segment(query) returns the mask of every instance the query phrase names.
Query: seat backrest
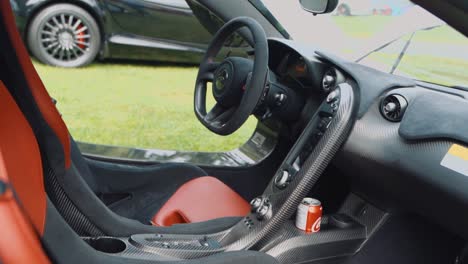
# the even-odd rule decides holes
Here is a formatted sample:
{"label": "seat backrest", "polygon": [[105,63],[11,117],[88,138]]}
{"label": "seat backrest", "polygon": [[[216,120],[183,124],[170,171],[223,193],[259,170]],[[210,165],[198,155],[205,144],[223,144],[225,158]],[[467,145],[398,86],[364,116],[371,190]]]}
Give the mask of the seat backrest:
{"label": "seat backrest", "polygon": [[2,109],[0,112],[0,149],[3,155],[4,167],[3,174],[7,174],[11,183],[14,187],[17,195],[21,201],[25,211],[29,215],[34,226],[40,235],[44,232],[46,212],[46,196],[44,187],[42,166],[39,148],[32,130],[13,99],[2,82],[0,82],[0,105]]}
{"label": "seat backrest", "polygon": [[[0,115],[0,221],[1,225],[0,246],[0,262],[5,264],[12,263],[50,263],[42,248],[38,235],[44,234],[46,214],[46,196],[42,176],[42,169],[40,151],[31,128],[13,99],[1,81],[0,83],[0,104],[1,108]],[[21,201],[21,206],[17,203],[17,199]]]}
{"label": "seat backrest", "polygon": [[[42,162],[45,188],[49,198],[69,224],[81,235],[98,235],[103,233],[97,232],[94,226],[76,205],[78,201],[72,201],[65,193],[59,179],[75,176],[71,172],[71,139],[67,128],[38,75],[34,67],[18,31],[9,1],[0,1],[0,79],[4,84],[33,130],[40,150]],[[91,190],[89,196],[94,195]]]}

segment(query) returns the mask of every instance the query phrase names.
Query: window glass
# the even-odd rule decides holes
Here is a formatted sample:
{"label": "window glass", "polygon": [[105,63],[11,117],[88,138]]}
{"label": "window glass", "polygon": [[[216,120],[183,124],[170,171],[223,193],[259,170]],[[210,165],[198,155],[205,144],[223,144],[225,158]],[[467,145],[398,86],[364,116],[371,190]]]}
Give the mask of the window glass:
{"label": "window glass", "polygon": [[468,75],[464,73],[468,66],[468,38],[452,28],[439,19],[420,7],[407,0],[340,0],[337,8],[333,13],[314,16],[302,9],[298,1],[285,1],[263,0],[264,3],[287,30],[293,39],[327,50],[345,58],[383,71],[405,76],[424,81],[450,86],[468,86]]}
{"label": "window glass", "polygon": [[[72,4],[53,5],[54,9],[39,9],[38,14],[30,24],[19,23],[18,27],[25,38],[36,68],[51,96],[57,100],[57,106],[72,135],[75,140],[90,143],[143,148],[188,151],[227,151],[237,148],[249,139],[256,127],[256,119],[250,119],[240,130],[229,136],[219,136],[206,129],[196,118],[193,109],[194,84],[198,69],[197,65],[211,39],[212,35],[195,17],[184,1],[183,9],[174,9],[181,1],[136,1],[108,1],[100,7],[81,8]],[[90,64],[77,66],[79,57],[95,47],[93,43],[98,38],[102,42],[101,46]],[[100,8],[102,12],[113,18],[105,28],[96,13],[90,12],[94,8]],[[17,21],[26,21],[28,7],[20,4],[15,10]],[[247,48],[236,38],[236,53],[241,48]],[[67,57],[67,49],[78,53]],[[209,90],[209,104],[213,104],[214,100]],[[66,65],[54,64],[61,59]],[[53,58],[48,61],[43,59],[52,54]],[[40,34],[32,34],[34,30]]]}

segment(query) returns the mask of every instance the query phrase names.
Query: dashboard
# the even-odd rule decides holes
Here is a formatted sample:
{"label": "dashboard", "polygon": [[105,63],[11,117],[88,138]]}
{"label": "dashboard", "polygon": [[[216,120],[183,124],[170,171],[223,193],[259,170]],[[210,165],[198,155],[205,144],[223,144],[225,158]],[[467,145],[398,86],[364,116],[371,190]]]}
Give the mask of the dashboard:
{"label": "dashboard", "polygon": [[[289,126],[293,129],[300,130],[304,128],[332,89],[335,86],[346,81],[346,75],[331,63],[319,58],[309,47],[304,47],[295,42],[282,39],[269,39],[269,69],[275,77],[270,83],[271,94],[285,94],[290,104],[275,108],[272,112],[280,117],[284,121],[289,121]],[[293,109],[290,105],[298,106]]]}
{"label": "dashboard", "polygon": [[456,233],[468,238],[468,212],[466,208],[468,201],[468,166],[465,159],[465,170],[444,165],[444,160],[453,148],[461,149],[468,154],[468,99],[468,91],[425,83],[385,73],[354,63],[343,60],[331,54],[289,40],[277,39],[269,39],[270,56],[269,61],[269,68],[277,76],[279,83],[290,88],[306,99],[301,118],[306,121],[311,116],[306,114],[315,112],[318,106],[339,83],[346,83],[352,86],[357,98],[355,107],[356,113],[353,119],[353,127],[346,141],[333,161],[334,165],[346,174],[352,184],[353,192],[379,206],[388,210],[396,208],[413,212],[423,215]]}
{"label": "dashboard", "polygon": [[289,82],[297,84],[300,86],[305,87],[309,84],[308,75],[308,65],[303,57],[295,53],[287,53],[280,61],[278,65],[276,66],[275,73],[282,78],[284,82]]}
{"label": "dashboard", "polygon": [[324,72],[324,68],[328,66],[318,60],[311,60],[305,57],[296,50],[288,48],[288,46],[281,44],[283,42],[270,41],[269,46],[270,50],[269,67],[279,78],[282,83],[303,91],[313,92],[317,92],[320,90],[313,90],[320,85],[321,79],[320,75]]}

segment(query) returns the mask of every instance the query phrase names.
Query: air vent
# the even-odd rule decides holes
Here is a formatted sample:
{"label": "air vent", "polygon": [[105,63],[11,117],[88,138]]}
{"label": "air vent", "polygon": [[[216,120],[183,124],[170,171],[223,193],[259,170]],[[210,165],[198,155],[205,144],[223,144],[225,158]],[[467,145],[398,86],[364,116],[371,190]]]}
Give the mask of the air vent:
{"label": "air vent", "polygon": [[402,96],[397,94],[393,94],[386,96],[382,101],[380,105],[380,111],[383,116],[388,120],[393,122],[397,122],[401,121],[408,104],[407,100]]}
{"label": "air vent", "polygon": [[329,92],[334,88],[336,84],[337,76],[335,69],[332,68],[332,69],[327,70],[324,75],[322,81],[322,87],[323,91],[328,93]]}

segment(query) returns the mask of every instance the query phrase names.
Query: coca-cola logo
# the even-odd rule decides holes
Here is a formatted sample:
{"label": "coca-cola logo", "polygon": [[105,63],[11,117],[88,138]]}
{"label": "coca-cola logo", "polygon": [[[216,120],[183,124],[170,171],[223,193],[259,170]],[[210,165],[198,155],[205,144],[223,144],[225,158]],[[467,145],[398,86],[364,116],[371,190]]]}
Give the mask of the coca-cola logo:
{"label": "coca-cola logo", "polygon": [[312,226],[312,232],[314,232],[314,233],[319,231],[320,230],[321,222],[321,217],[317,218],[317,219]]}

